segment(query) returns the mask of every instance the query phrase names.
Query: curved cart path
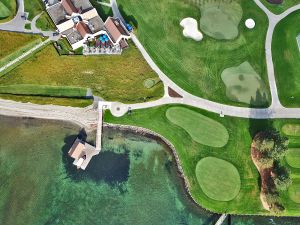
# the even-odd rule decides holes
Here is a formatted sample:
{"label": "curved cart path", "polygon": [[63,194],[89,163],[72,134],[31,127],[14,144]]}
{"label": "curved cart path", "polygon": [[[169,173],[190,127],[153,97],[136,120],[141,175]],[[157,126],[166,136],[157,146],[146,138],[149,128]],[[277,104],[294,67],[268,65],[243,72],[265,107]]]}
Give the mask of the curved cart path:
{"label": "curved cart path", "polygon": [[[132,39],[142,54],[145,59],[151,67],[158,75],[163,82],[166,90],[169,86],[184,98],[170,98],[166,92],[164,97],[156,101],[137,104],[126,104],[107,102],[99,102],[99,107],[109,108],[115,116],[121,116],[131,109],[141,109],[154,107],[169,104],[182,104],[204,109],[218,114],[237,117],[263,119],[272,118],[300,118],[300,108],[286,108],[281,105],[278,96],[273,64],[271,47],[274,28],[280,21],[293,12],[300,9],[300,3],[279,15],[272,14],[259,0],[254,0],[259,7],[265,12],[269,19],[269,25],[266,40],[266,55],[269,81],[272,97],[272,103],[270,107],[266,109],[256,109],[230,106],[210,101],[190,94],[177,85],[164,74],[154,62],[136,36],[132,33]],[[20,103],[12,101],[0,100],[0,114],[10,116],[30,117],[46,119],[64,120],[73,122],[88,129],[94,127],[97,123],[97,111],[90,107],[82,109],[81,108],[46,105],[37,105],[29,103]],[[116,0],[110,0],[114,15],[123,19],[119,11]],[[18,0],[18,2],[23,2],[23,0]],[[14,20],[12,21],[16,21],[18,14]],[[23,10],[21,8],[18,12]],[[9,23],[13,24],[14,22]]]}
{"label": "curved cart path", "polygon": [[[269,25],[267,33],[265,47],[269,84],[272,97],[272,103],[270,107],[266,109],[256,109],[231,106],[218,103],[207,100],[190,94],[176,84],[165,74],[160,69],[152,59],[136,36],[133,32],[131,35],[133,41],[142,54],[145,59],[150,66],[158,75],[164,84],[165,88],[170,87],[183,97],[182,99],[174,99],[166,96],[159,100],[158,101],[138,104],[128,105],[128,108],[135,109],[148,108],[161,105],[179,103],[196,107],[224,115],[238,117],[262,119],[267,118],[300,118],[300,108],[293,109],[291,108],[286,108],[281,105],[278,95],[273,62],[272,55],[272,40],[275,27],[279,22],[290,14],[300,9],[300,4],[290,8],[280,15],[276,15],[271,12],[258,0],[254,0],[258,7],[265,12],[269,20]],[[115,17],[118,17],[124,20],[118,8],[116,0],[111,0],[112,9]]]}

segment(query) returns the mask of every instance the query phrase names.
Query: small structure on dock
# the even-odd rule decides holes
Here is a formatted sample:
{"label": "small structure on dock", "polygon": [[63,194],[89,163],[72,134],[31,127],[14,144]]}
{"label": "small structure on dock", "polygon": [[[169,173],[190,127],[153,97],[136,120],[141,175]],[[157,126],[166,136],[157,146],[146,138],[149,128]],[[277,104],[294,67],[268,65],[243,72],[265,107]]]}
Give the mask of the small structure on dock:
{"label": "small structure on dock", "polygon": [[85,170],[91,160],[93,156],[98,155],[100,152],[100,150],[95,150],[97,149],[93,146],[77,138],[73,144],[71,148],[68,153],[70,157],[74,158],[74,160],[73,164],[79,169]]}

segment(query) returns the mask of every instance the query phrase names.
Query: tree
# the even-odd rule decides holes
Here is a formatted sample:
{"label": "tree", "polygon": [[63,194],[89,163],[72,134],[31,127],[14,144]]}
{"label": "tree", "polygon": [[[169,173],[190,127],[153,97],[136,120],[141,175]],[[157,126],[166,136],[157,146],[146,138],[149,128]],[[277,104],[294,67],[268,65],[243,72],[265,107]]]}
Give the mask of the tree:
{"label": "tree", "polygon": [[274,183],[277,189],[283,191],[287,190],[288,188],[292,183],[292,181],[290,177],[290,171],[284,167],[282,166],[278,163],[276,163],[274,167],[274,172],[275,174],[274,179]]}

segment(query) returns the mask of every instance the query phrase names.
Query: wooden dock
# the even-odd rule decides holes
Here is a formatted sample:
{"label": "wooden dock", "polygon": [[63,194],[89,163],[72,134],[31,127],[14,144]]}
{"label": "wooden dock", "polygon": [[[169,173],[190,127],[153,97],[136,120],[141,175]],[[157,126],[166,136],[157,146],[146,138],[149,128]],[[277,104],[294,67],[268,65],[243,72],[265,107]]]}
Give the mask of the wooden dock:
{"label": "wooden dock", "polygon": [[227,217],[229,215],[227,214],[222,214],[218,220],[215,224],[216,225],[222,225]]}
{"label": "wooden dock", "polygon": [[96,150],[100,152],[102,148],[102,134],[103,118],[103,111],[102,107],[99,107],[98,110],[98,122],[97,127],[96,144]]}

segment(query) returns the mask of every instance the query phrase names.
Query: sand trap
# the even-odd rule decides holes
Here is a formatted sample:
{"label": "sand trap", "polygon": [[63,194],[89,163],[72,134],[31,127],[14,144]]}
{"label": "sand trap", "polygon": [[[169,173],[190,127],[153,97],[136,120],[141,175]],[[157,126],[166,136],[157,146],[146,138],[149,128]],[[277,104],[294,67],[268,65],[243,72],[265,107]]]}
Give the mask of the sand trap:
{"label": "sand trap", "polygon": [[203,39],[203,35],[198,29],[198,24],[197,20],[196,20],[192,18],[184,18],[180,23],[180,25],[184,28],[183,33],[183,34],[185,37],[194,39],[196,41],[201,41]]}
{"label": "sand trap", "polygon": [[255,26],[256,25],[254,20],[250,18],[245,21],[245,26],[249,29],[253,29]]}

